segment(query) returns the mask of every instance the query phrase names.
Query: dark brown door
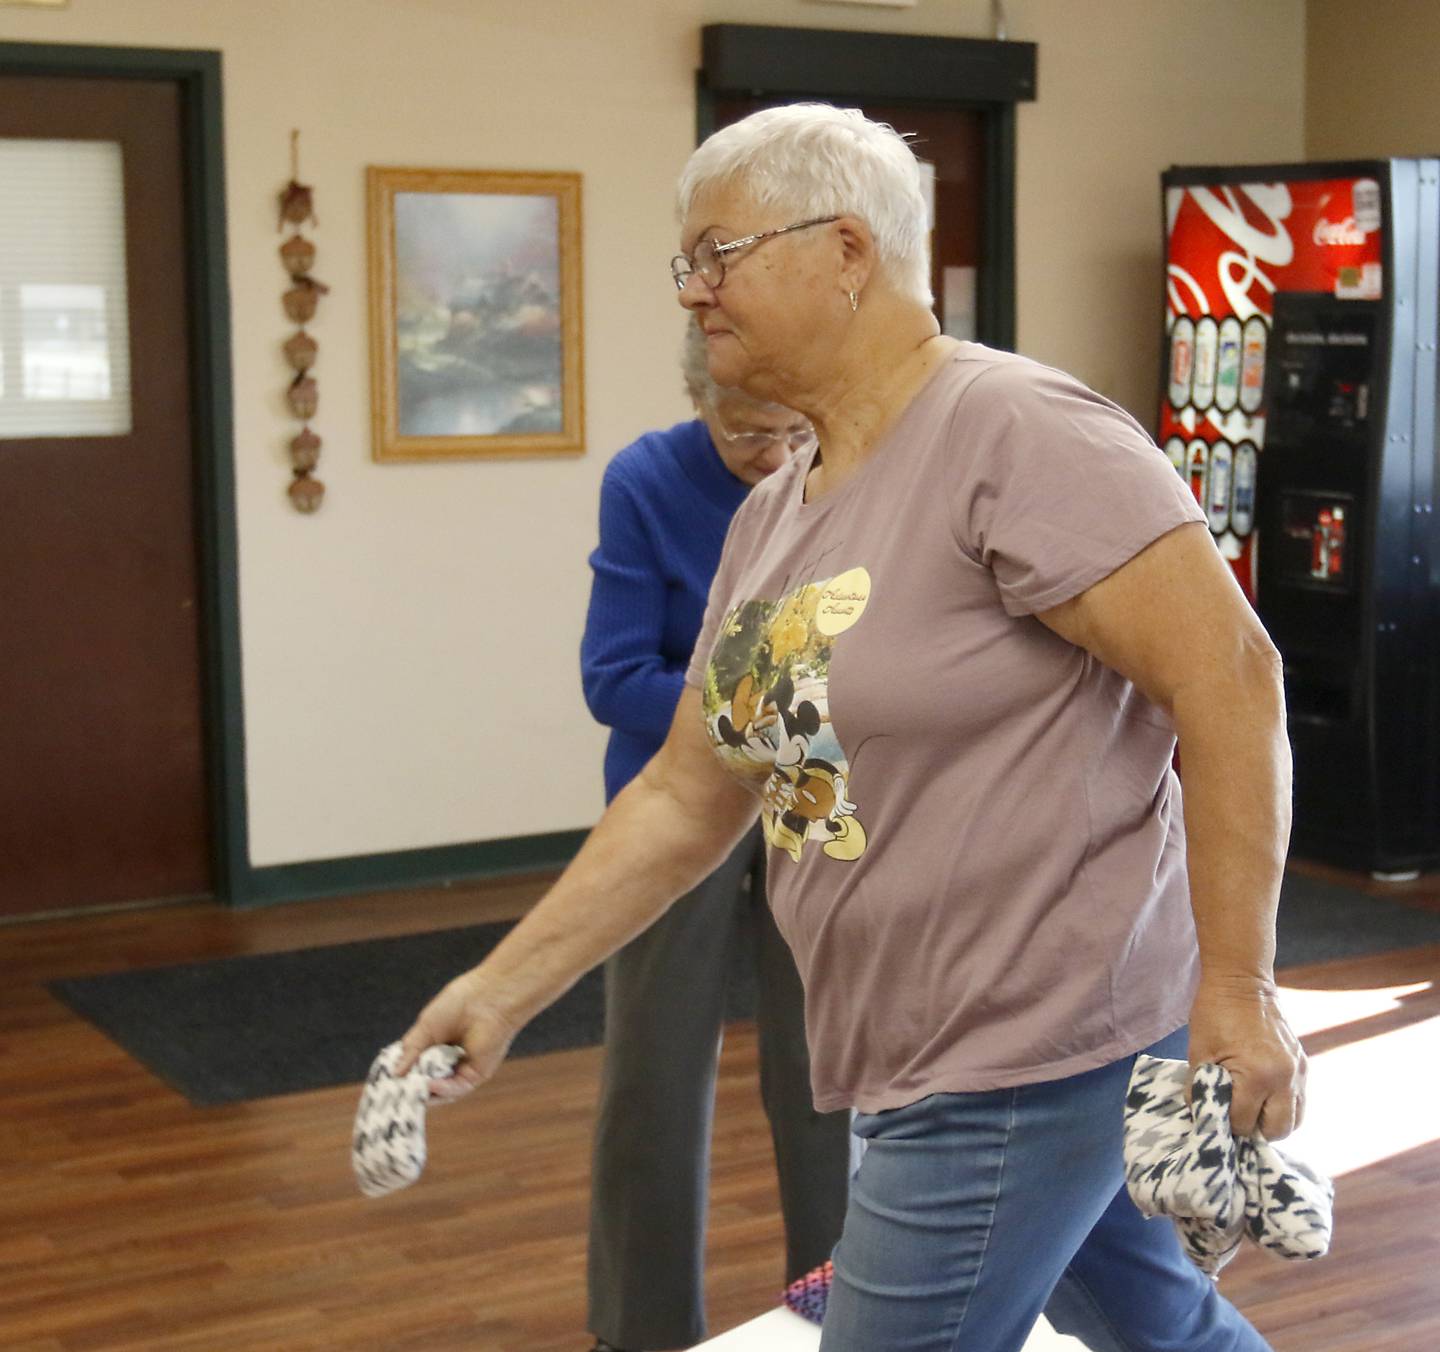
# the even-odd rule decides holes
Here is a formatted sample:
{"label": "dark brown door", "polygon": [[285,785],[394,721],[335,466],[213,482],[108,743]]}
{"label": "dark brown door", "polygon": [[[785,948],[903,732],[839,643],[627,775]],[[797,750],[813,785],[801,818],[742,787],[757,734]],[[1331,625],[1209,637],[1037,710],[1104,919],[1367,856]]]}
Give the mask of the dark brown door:
{"label": "dark brown door", "polygon": [[[35,436],[23,428],[0,434],[0,916],[209,894],[211,888],[205,775],[189,367],[179,86],[168,81],[0,77],[0,140],[119,143],[121,164],[131,394],[129,432]],[[31,398],[27,363],[57,327],[73,332],[95,316],[44,312],[45,297],[71,295],[50,276],[13,277],[0,260],[0,318],[39,297],[20,324],[3,325],[6,399]],[[35,398],[44,397],[44,370],[36,364]]]}
{"label": "dark brown door", "polygon": [[[932,241],[932,285],[937,316],[944,332],[956,337],[994,341],[979,325],[982,254],[985,166],[985,135],[982,115],[977,111],[931,104],[859,104],[866,117],[883,122],[908,135],[919,160],[933,167],[935,219]],[[716,127],[725,126],[763,107],[773,106],[784,100],[719,95],[714,106]]]}

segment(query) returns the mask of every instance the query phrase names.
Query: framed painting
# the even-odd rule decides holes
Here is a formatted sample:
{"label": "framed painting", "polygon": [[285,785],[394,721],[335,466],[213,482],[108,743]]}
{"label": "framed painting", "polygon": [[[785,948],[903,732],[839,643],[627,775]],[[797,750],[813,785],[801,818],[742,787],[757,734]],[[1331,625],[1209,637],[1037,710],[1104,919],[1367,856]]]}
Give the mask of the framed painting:
{"label": "framed painting", "polygon": [[367,171],[373,454],[380,461],[569,455],[584,452],[581,297],[580,175],[371,167]]}

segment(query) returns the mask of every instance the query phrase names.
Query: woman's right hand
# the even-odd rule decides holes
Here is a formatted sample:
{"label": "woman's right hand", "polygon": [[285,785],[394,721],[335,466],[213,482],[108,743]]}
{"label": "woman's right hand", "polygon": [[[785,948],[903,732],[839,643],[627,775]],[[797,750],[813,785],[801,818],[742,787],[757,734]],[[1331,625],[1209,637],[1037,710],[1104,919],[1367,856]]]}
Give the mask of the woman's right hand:
{"label": "woman's right hand", "polygon": [[460,1098],[482,1085],[495,1073],[505,1056],[518,1030],[506,1022],[485,997],[484,983],[474,969],[452,980],[429,1002],[401,1040],[402,1055],[394,1074],[403,1076],[427,1047],[445,1044],[461,1045],[466,1053],[450,1077],[429,1081],[431,1098],[449,1100]]}

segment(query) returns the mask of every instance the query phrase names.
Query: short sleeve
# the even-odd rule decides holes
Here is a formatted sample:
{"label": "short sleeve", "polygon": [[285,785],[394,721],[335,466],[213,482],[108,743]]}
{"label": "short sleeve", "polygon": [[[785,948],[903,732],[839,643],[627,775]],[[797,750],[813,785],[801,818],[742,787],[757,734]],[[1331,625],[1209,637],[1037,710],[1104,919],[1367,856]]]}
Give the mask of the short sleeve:
{"label": "short sleeve", "polygon": [[1081,594],[1177,526],[1206,519],[1189,488],[1131,415],[1065,374],[1022,359],[996,365],[972,381],[957,401],[950,435],[951,518],[960,549],[992,572],[1006,613],[1017,616],[1042,612]]}

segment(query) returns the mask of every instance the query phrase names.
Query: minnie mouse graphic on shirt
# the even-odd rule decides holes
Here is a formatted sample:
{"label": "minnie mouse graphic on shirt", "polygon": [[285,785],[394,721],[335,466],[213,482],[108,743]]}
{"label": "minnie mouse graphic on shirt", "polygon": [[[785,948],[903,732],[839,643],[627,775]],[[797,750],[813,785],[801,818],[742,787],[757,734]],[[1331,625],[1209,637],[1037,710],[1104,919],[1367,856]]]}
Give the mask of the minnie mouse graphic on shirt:
{"label": "minnie mouse graphic on shirt", "polygon": [[732,608],[723,618],[708,664],[702,702],[712,745],[728,769],[747,780],[761,779],[762,817],[766,841],[799,864],[807,841],[818,841],[824,855],[839,862],[859,859],[867,848],[858,806],[848,798],[849,762],[829,720],[829,669],[835,641],[861,618],[872,590],[869,573],[861,566],[823,581],[807,583],[777,600],[747,600]]}

